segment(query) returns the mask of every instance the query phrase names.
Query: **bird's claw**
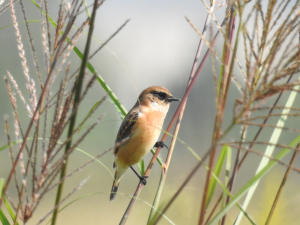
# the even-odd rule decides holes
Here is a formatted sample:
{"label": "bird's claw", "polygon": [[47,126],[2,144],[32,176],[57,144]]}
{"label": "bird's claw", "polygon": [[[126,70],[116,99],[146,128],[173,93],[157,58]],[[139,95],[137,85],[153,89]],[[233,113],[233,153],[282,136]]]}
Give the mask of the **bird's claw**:
{"label": "bird's claw", "polygon": [[145,185],[147,184],[146,178],[147,180],[148,176],[142,176],[141,175],[140,180],[144,186]]}
{"label": "bird's claw", "polygon": [[159,141],[155,143],[154,147],[162,147],[160,148],[167,147],[165,148],[169,149],[168,146],[163,142],[165,141]]}

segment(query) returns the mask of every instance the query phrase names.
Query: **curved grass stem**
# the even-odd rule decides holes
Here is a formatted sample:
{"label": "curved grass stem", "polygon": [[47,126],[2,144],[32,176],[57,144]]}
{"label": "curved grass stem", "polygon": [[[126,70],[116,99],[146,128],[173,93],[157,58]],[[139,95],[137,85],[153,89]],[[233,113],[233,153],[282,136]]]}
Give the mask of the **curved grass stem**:
{"label": "curved grass stem", "polygon": [[[91,19],[90,20],[89,32],[88,33],[86,44],[83,57],[79,74],[76,84],[76,90],[75,94],[73,110],[72,112],[73,114],[71,119],[70,122],[68,134],[68,137],[71,137],[73,135],[73,131],[75,127],[76,118],[78,109],[78,106],[80,102],[81,91],[83,84],[83,80],[88,60],[90,47],[91,43],[92,35],[94,28],[94,23],[96,15],[97,5],[98,1],[94,0],[94,5]],[[57,216],[59,209],[59,205],[61,198],[63,189],[64,181],[59,184],[57,191],[55,203],[56,208],[53,212],[51,225],[55,225],[56,224]],[[66,174],[67,166],[68,162],[68,158],[66,158],[65,163],[61,171],[60,176],[60,180],[64,178]],[[65,153],[68,153],[67,152],[72,145],[72,138],[71,138],[66,145],[65,149]]]}

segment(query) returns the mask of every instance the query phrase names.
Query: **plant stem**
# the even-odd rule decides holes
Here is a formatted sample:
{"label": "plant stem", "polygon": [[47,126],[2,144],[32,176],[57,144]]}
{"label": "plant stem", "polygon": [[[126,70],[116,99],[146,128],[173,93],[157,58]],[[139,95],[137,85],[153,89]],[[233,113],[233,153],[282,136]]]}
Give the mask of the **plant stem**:
{"label": "plant stem", "polygon": [[[262,130],[270,117],[269,117],[272,113],[274,109],[278,103],[283,93],[283,90],[278,96],[275,101],[272,107],[269,111],[268,114],[262,123],[262,124],[256,134],[249,146],[248,148],[251,149],[255,143],[255,142],[259,136]],[[221,194],[209,216],[205,224],[207,224],[209,221],[215,210],[220,202],[222,197],[222,194]],[[238,172],[242,165],[245,159],[247,158],[249,151],[246,151],[246,152],[243,156],[237,167],[237,171],[235,172]],[[289,83],[295,72],[296,71],[293,71],[286,83]],[[233,180],[233,176],[232,175],[228,183],[228,186],[229,188]]]}
{"label": "plant stem", "polygon": [[[216,147],[210,152],[209,163],[208,167],[211,168],[207,171],[205,184],[203,194],[201,207],[200,212],[200,216],[198,224],[202,225],[204,221],[205,212],[207,205],[207,196],[209,185],[211,178],[212,170],[217,149],[217,145],[214,144],[220,139],[222,126],[227,99],[230,83],[231,74],[227,69],[223,69],[221,75],[219,79],[222,80],[220,84],[221,84],[219,93],[217,93],[217,101],[215,123],[214,128],[212,144]],[[234,29],[235,25],[235,19],[233,6],[230,7],[231,12],[230,16],[230,20],[226,27],[226,31],[227,37],[226,37],[230,42],[231,46],[232,45]],[[231,56],[230,49],[226,41],[224,41],[223,66],[227,68],[231,61]]]}
{"label": "plant stem", "polygon": [[[162,215],[164,214],[174,201],[178,196],[183,189],[189,181],[201,166],[206,159],[207,159],[211,152],[216,146],[212,145],[210,148],[196,165],[192,171],[190,173],[177,191],[172,197],[170,201],[168,202],[164,208],[160,213],[156,219],[153,223],[153,224],[157,224]],[[217,142],[216,140],[216,144],[224,138],[233,127],[236,124],[232,123],[230,125],[224,132],[220,137],[220,138]]]}
{"label": "plant stem", "polygon": [[[288,167],[285,174],[275,198],[271,208],[267,219],[265,225],[271,224],[270,223],[271,219],[274,212],[276,206],[278,202],[284,186],[291,170],[291,167]],[[289,165],[292,166],[295,160],[298,153],[298,152],[299,151],[295,150],[291,159]],[[298,150],[300,145],[298,143],[297,148]]]}
{"label": "plant stem", "polygon": [[[165,182],[170,162],[175,145],[175,144],[178,134],[181,122],[184,112],[187,100],[188,99],[186,99],[179,114],[175,128],[170,146],[170,149],[167,155],[165,164],[162,170],[161,177],[161,179],[158,186],[157,192],[155,196],[148,220],[148,224],[149,223],[151,218],[155,215],[156,210],[160,201],[161,195]],[[186,90],[189,86],[195,74],[197,68],[200,55],[204,41],[201,37],[200,40],[196,54],[193,65],[187,85]],[[211,14],[207,14],[207,16],[202,33],[202,36],[205,37],[207,32],[207,28],[211,18]],[[203,62],[207,61],[203,59]]]}
{"label": "plant stem", "polygon": [[[94,29],[94,22],[96,15],[97,5],[98,1],[94,0],[94,5],[91,19],[90,20],[89,32],[88,33],[87,40],[84,53],[78,78],[76,84],[76,89],[73,108],[72,113],[72,117],[70,121],[69,129],[68,134],[68,138],[70,138],[70,140],[66,145],[65,149],[65,153],[68,153],[67,152],[72,145],[72,139],[73,131],[75,126],[76,118],[78,110],[78,106],[80,102],[81,91],[83,83],[83,80],[88,60],[90,47],[91,43],[92,34]],[[63,189],[64,181],[62,181],[59,185],[57,191],[56,199],[55,202],[55,206],[57,206],[53,212],[51,225],[55,225],[56,224],[57,216],[59,209],[59,204],[60,202]],[[68,160],[68,156],[65,161],[65,163],[61,171],[60,176],[60,180],[61,180],[65,177],[67,168]]]}
{"label": "plant stem", "polygon": [[[54,68],[55,68],[58,56],[60,53],[62,47],[61,43],[55,55],[53,63],[50,69],[46,80],[44,85],[44,89],[43,89],[35,110],[31,119],[27,130],[25,134],[24,139],[17,155],[14,163],[5,185],[2,196],[5,196],[5,194],[7,190],[13,175],[15,172],[18,162],[26,144],[27,140],[33,124],[36,119],[38,118],[38,114],[44,98],[46,94]],[[0,198],[0,208],[1,208],[3,200],[3,198]],[[66,28],[67,30],[71,26],[69,22]],[[66,39],[66,34],[62,35],[62,39]],[[72,10],[71,16],[69,17],[73,17],[74,12]]]}
{"label": "plant stem", "polygon": [[[162,138],[162,141],[165,141],[176,119],[180,112],[183,105],[187,98],[202,69],[209,55],[212,50],[209,48],[206,53],[197,70],[194,77],[192,79],[188,89],[187,89],[185,94],[181,101],[181,102],[176,111],[165,133]],[[129,203],[128,207],[123,216],[121,220],[120,224],[125,224],[128,217],[131,211],[132,207],[131,204],[132,206],[135,202],[136,201],[132,199],[135,199],[138,195],[141,190],[143,185],[140,183],[137,188],[135,193],[132,198],[131,202]],[[150,162],[146,171],[145,176],[148,176],[153,165],[161,149],[162,148],[158,147]],[[218,31],[214,38],[214,42],[219,36],[220,32]],[[225,23],[221,24],[224,25],[224,24]]]}

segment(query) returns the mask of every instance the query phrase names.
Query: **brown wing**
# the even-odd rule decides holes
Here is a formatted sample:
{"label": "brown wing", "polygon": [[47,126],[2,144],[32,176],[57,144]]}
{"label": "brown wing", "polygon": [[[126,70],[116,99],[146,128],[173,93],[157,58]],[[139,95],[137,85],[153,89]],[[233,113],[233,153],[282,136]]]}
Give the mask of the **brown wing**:
{"label": "brown wing", "polygon": [[[138,114],[140,113],[140,109],[138,108],[134,108],[127,114],[122,123],[119,129],[115,143],[118,144],[116,143],[120,142],[125,139],[128,138],[131,133],[133,127],[138,118]],[[116,147],[113,153],[116,155],[118,151],[118,147]]]}

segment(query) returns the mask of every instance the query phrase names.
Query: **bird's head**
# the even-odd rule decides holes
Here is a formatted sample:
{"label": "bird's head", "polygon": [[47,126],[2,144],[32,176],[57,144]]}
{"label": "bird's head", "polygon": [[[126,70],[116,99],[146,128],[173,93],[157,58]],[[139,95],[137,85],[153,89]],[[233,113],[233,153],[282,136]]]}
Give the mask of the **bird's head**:
{"label": "bird's head", "polygon": [[155,109],[160,110],[164,110],[162,111],[168,110],[169,106],[169,104],[173,101],[180,101],[180,99],[173,97],[169,91],[165,88],[160,86],[151,86],[143,91],[140,95],[138,99],[139,104],[142,105],[149,106]]}

